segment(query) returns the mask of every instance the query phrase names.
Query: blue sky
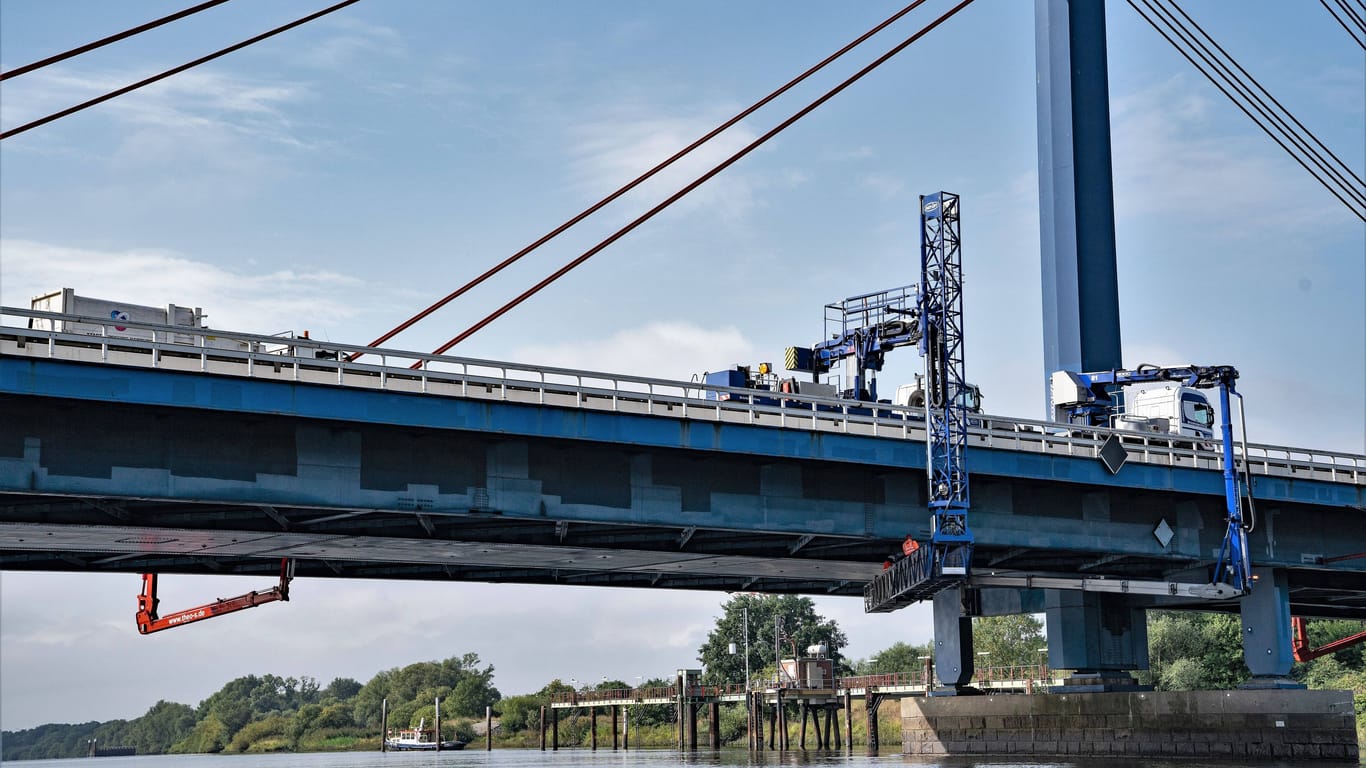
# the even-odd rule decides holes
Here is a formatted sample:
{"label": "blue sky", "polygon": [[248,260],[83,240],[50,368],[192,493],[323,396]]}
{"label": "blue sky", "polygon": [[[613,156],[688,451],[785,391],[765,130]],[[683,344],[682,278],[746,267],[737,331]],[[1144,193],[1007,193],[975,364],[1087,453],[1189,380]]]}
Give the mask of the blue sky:
{"label": "blue sky", "polygon": [[[531,241],[894,12],[898,3],[777,2],[375,2],[371,0],[141,91],[0,143],[0,301],[10,306],[62,285],[94,297],[203,306],[212,326],[267,333],[288,330],[362,344]],[[979,0],[950,22],[689,197],[453,351],[463,355],[671,377],[780,357],[783,347],[818,339],[825,302],[917,280],[916,196],[943,188],[962,195],[968,369],[990,412],[1038,418],[1043,391],[1032,2]],[[1121,306],[1126,364],[1190,362],[1237,365],[1252,441],[1366,452],[1366,229],[1202,78],[1124,3],[1110,2],[1108,23]],[[472,651],[495,663],[504,692],[532,690],[551,678],[656,675],[690,664],[724,596],[483,586],[331,582],[295,585],[296,601],[160,637],[136,638],[131,622],[137,577],[4,574],[0,587],[0,727],[136,715],[161,697],[195,704],[232,675],[254,672],[366,677],[378,668]],[[1185,9],[1359,174],[1366,163],[1366,66],[1361,51],[1317,3],[1186,1]],[[241,0],[2,85],[0,123],[5,129],[246,38],[326,3]],[[390,343],[428,351],[765,131],[950,5],[934,0],[826,74],[743,122],[687,162]],[[181,8],[185,3],[7,0],[0,7],[0,67],[8,69]],[[847,629],[855,657],[930,635],[924,610],[864,618],[856,600],[820,602]],[[249,584],[180,578],[164,604],[190,604]],[[375,626],[379,605],[449,604],[450,616]],[[536,642],[546,621],[585,626],[584,641]],[[908,380],[920,362],[909,351],[888,363],[887,385]],[[152,658],[164,671],[151,679],[141,672]]]}

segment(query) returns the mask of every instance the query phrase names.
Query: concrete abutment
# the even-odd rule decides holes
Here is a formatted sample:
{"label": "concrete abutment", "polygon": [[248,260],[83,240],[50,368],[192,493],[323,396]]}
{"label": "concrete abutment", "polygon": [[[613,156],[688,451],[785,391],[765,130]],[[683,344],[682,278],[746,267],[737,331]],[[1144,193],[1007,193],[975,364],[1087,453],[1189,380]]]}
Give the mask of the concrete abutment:
{"label": "concrete abutment", "polygon": [[1045,756],[1136,756],[1187,757],[1236,763],[1288,760],[1357,763],[1359,752],[1351,691],[1292,690],[1235,690],[1231,691],[1132,692],[956,697],[906,697],[901,700],[903,752],[909,755],[1003,754]]}

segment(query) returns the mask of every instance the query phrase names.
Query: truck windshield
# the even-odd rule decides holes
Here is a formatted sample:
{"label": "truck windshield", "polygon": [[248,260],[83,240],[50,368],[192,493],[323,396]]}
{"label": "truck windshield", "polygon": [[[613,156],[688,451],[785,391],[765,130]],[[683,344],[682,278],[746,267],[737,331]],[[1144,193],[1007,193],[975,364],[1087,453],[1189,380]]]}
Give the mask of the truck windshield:
{"label": "truck windshield", "polygon": [[1214,426],[1214,409],[1202,395],[1185,391],[1182,395],[1182,409],[1183,421],[1207,428]]}

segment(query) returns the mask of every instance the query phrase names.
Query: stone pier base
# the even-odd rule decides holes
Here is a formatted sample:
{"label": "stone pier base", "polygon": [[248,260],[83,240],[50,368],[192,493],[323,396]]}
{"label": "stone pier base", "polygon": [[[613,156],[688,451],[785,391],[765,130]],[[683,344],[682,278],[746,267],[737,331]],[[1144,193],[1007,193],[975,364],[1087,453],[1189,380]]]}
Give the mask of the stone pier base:
{"label": "stone pier base", "polygon": [[1001,695],[957,698],[902,698],[903,752],[912,755],[1154,756],[1195,758],[1238,763],[1281,760],[1310,760],[1357,763],[1358,750],[1352,692],[1344,691],[1272,690]]}

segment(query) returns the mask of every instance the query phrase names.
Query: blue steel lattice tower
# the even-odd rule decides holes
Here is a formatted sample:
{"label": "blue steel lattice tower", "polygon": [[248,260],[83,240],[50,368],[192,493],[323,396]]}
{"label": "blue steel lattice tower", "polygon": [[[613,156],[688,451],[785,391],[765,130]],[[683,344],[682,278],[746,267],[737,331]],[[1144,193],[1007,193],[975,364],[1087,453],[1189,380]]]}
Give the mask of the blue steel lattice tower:
{"label": "blue steel lattice tower", "polygon": [[868,584],[864,592],[866,612],[888,612],[934,596],[963,582],[969,574],[974,539],[968,525],[969,490],[965,454],[970,392],[964,373],[962,279],[958,195],[942,192],[921,197],[921,280],[918,290],[916,314],[920,333],[919,345],[925,364],[924,386],[926,407],[928,506],[931,516],[931,534],[928,546],[922,546],[908,538],[902,553]]}
{"label": "blue steel lattice tower", "polygon": [[958,195],[942,192],[921,197],[921,281],[919,300],[922,329],[921,348],[925,363],[928,504],[932,517],[931,542],[934,577],[966,576],[971,562],[972,536],[966,519],[970,500],[965,451],[968,415],[963,343],[963,307]]}

